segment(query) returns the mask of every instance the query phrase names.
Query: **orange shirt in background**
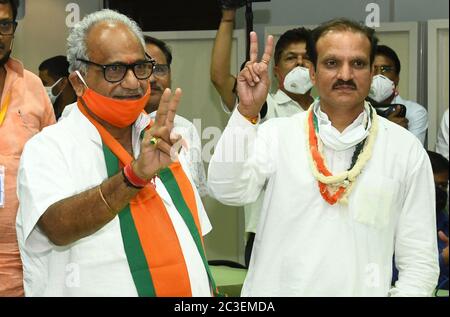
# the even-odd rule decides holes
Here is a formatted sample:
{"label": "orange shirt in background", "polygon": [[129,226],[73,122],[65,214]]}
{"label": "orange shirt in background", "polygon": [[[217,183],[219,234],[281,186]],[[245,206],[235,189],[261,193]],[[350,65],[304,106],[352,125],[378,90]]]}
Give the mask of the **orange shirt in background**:
{"label": "orange shirt in background", "polygon": [[27,140],[47,126],[55,123],[54,111],[47,94],[39,77],[24,69],[22,63],[11,58],[4,66],[7,72],[0,105],[4,105],[6,98],[10,95],[8,108],[3,122],[0,126],[0,166],[4,166],[5,171],[4,206],[0,208],[0,296],[23,296],[22,268],[15,227],[18,202],[16,191],[16,181],[18,165],[23,148]]}

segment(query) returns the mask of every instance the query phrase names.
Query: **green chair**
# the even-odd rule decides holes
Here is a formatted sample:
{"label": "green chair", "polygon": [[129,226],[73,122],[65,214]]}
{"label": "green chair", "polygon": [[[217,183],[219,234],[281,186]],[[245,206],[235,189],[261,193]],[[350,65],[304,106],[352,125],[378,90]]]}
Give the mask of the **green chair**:
{"label": "green chair", "polygon": [[435,296],[433,297],[449,297],[449,290],[441,289],[436,289],[433,295]]}
{"label": "green chair", "polygon": [[226,296],[231,297],[239,297],[241,292],[242,287],[247,273],[247,269],[242,265],[236,262],[225,260],[212,260],[208,262],[213,276],[219,291],[221,293]]}

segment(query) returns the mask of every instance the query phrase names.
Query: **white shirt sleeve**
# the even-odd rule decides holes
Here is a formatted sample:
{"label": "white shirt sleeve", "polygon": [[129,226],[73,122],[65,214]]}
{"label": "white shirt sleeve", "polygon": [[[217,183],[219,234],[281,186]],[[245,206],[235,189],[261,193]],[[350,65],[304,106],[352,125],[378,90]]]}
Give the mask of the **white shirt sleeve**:
{"label": "white shirt sleeve", "polygon": [[74,194],[71,190],[74,186],[72,179],[67,173],[68,167],[64,165],[65,160],[62,158],[62,154],[50,139],[46,139],[39,135],[26,143],[21,157],[17,180],[17,193],[20,204],[17,219],[17,232],[18,238],[26,248],[36,252],[43,252],[51,249],[53,245],[49,239],[43,234],[37,226],[37,223],[40,218],[51,205],[61,200]]}
{"label": "white shirt sleeve", "polygon": [[436,147],[436,152],[440,154],[446,158],[447,159],[449,159],[449,109],[447,109],[444,113],[438,133]]}
{"label": "white shirt sleeve", "polygon": [[198,215],[200,223],[202,237],[206,235],[212,230],[212,226],[201,199],[201,198],[198,191],[195,191],[195,196],[197,204]]}
{"label": "white shirt sleeve", "polygon": [[[233,112],[229,110],[229,109],[225,103],[221,97],[220,100],[220,101],[222,109],[226,114],[231,115],[232,113]],[[236,108],[238,104],[238,98],[236,95],[236,99],[235,104],[233,109],[237,109]]]}
{"label": "white shirt sleeve", "polygon": [[201,197],[207,196],[208,192],[205,169],[203,164],[202,155],[202,148],[200,138],[194,125],[190,121],[185,120],[182,125],[177,125],[177,116],[175,122],[174,132],[175,132],[183,136],[183,147],[181,153],[184,157],[188,169],[192,178],[192,180],[198,190]]}
{"label": "white shirt sleeve", "polygon": [[[416,165],[412,167],[405,183],[409,186],[404,189],[406,198],[401,212],[399,216],[395,237],[395,262],[399,272],[399,278],[390,292],[390,296],[430,296],[435,288],[437,284],[439,273],[435,205],[435,195],[433,175],[430,162],[424,149],[417,146],[416,150],[412,150],[411,157],[415,157],[419,158]],[[416,199],[420,197],[423,199]]]}
{"label": "white shirt sleeve", "polygon": [[252,124],[235,109],[215,149],[214,154],[210,162],[208,172],[208,184],[211,194],[221,202],[225,204],[238,206],[254,202],[257,198],[266,180],[274,171],[274,160],[272,156],[274,150],[269,146],[276,136],[272,139],[266,129],[261,129],[262,126]]}
{"label": "white shirt sleeve", "polygon": [[[416,136],[420,141],[424,145],[426,137],[426,133],[428,128],[428,114],[426,109],[422,106],[418,104],[411,101],[405,101],[407,108],[407,112],[406,116],[409,121],[408,126],[408,130]],[[407,113],[410,112],[410,114]]]}
{"label": "white shirt sleeve", "polygon": [[188,178],[193,186],[191,187],[193,188],[197,206],[198,215],[200,223],[202,236],[204,236],[212,230],[212,226],[208,217],[202,201],[200,196],[201,196],[199,192],[196,188],[191,169],[189,166],[187,155],[179,155],[179,161],[182,166],[185,173]]}
{"label": "white shirt sleeve", "polygon": [[190,152],[191,152],[190,158],[191,158],[191,167],[194,182],[196,186],[201,197],[204,197],[208,195],[208,191],[205,170],[202,158],[202,150],[201,141],[196,129],[192,124],[190,134],[192,135]]}

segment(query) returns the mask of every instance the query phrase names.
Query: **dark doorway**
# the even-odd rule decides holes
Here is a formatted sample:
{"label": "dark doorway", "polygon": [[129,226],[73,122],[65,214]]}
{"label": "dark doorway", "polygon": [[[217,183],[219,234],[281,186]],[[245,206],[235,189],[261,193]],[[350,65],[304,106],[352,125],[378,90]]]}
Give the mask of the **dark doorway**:
{"label": "dark doorway", "polygon": [[156,1],[148,0],[104,0],[104,7],[112,9],[120,12],[135,20],[141,27],[145,31],[169,31],[192,30],[206,30],[217,29],[221,16],[221,11],[218,1],[212,0],[177,0]]}

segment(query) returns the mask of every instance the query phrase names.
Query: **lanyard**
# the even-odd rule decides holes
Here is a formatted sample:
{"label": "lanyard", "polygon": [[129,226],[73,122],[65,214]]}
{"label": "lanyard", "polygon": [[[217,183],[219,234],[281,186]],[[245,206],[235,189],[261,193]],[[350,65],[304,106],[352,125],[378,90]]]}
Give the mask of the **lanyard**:
{"label": "lanyard", "polygon": [[2,125],[4,120],[6,116],[6,114],[10,101],[10,93],[8,93],[3,104],[1,105],[0,112],[0,126]]}

